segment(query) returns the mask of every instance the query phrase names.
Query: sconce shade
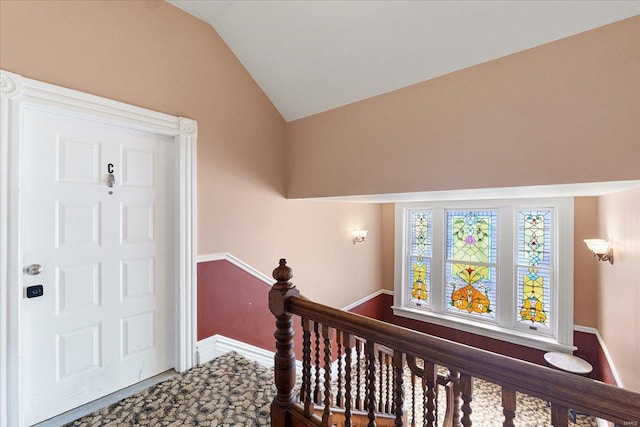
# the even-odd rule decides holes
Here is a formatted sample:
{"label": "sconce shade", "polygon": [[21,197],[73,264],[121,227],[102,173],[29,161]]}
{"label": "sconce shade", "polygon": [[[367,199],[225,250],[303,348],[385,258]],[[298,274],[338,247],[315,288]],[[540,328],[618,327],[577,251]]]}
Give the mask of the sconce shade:
{"label": "sconce shade", "polygon": [[353,238],[353,242],[354,244],[358,242],[364,242],[368,232],[368,230],[353,230],[352,233]]}
{"label": "sconce shade", "polygon": [[602,239],[585,239],[584,241],[588,247],[594,254],[598,254],[602,255],[607,253],[609,248],[609,242]]}
{"label": "sconce shade", "polygon": [[613,265],[613,251],[608,241],[601,239],[585,239],[584,242],[597,258],[601,261],[608,261]]}

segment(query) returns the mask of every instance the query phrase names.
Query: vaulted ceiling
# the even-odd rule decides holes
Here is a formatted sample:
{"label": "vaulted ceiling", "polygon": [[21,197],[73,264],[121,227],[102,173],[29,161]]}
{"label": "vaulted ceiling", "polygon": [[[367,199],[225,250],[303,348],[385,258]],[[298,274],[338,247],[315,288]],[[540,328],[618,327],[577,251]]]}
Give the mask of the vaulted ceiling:
{"label": "vaulted ceiling", "polygon": [[170,3],[211,24],[288,122],[351,103],[501,57],[636,15],[640,14],[640,1],[560,1],[418,1],[382,0],[378,1],[302,0],[166,0]]}

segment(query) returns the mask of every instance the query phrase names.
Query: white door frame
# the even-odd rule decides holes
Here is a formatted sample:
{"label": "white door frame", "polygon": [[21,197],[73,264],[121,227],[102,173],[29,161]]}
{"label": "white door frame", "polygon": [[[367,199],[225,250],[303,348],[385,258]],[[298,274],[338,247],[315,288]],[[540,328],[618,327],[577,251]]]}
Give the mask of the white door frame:
{"label": "white door frame", "polygon": [[0,425],[22,426],[22,398],[20,333],[21,305],[23,300],[21,222],[22,207],[21,188],[22,115],[25,108],[52,110],[76,117],[87,118],[99,122],[173,137],[177,149],[176,170],[176,220],[177,234],[175,251],[177,255],[176,264],[174,317],[176,322],[175,369],[180,372],[195,366],[196,326],[196,156],[197,122],[187,118],[177,117],[26,78],[0,69]]}

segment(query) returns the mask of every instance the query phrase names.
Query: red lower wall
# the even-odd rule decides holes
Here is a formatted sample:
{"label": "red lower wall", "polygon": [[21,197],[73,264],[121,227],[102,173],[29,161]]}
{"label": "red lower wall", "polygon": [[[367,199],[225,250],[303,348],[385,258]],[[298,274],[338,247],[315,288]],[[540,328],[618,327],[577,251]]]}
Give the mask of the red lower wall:
{"label": "red lower wall", "polygon": [[[275,320],[268,307],[268,299],[269,285],[227,261],[202,262],[198,264],[198,341],[218,334],[272,351],[275,347]],[[393,295],[381,294],[350,310],[355,313],[489,351],[544,365],[544,351],[534,349],[441,326],[396,316],[392,312]],[[578,348],[575,354],[591,363],[594,369],[591,377],[615,385],[615,380],[595,334],[574,331],[574,343]],[[301,327],[298,320],[294,317],[294,329],[296,337],[295,354],[301,356]]]}
{"label": "red lower wall", "polygon": [[385,298],[383,298],[386,294],[381,294],[362,303],[348,311],[364,316],[378,320],[384,320],[384,304]]}
{"label": "red lower wall", "polygon": [[[261,348],[273,351],[275,347],[275,319],[268,306],[268,294],[270,286],[257,278],[225,260],[198,263],[197,334],[199,340],[218,334],[250,344]],[[294,331],[297,338],[302,336],[301,327],[294,317]],[[301,340],[296,338],[295,354],[301,354]]]}
{"label": "red lower wall", "polygon": [[602,347],[597,342],[597,367],[600,377],[598,377],[600,380],[608,384],[614,385],[618,385],[610,365]]}
{"label": "red lower wall", "polygon": [[[390,323],[453,341],[538,364],[545,365],[544,356],[544,351],[518,345],[465,332],[441,326],[423,322],[394,315],[391,307],[393,303],[393,295],[387,294],[382,294],[365,302],[352,311]],[[574,345],[579,348],[573,354],[588,361],[594,369],[590,377],[612,384],[617,385],[603,351],[595,334],[578,331],[574,331]]]}
{"label": "red lower wall", "polygon": [[589,362],[593,367],[592,378],[607,382],[604,380],[603,371],[604,368],[609,366],[600,347],[598,340],[595,334],[578,331],[574,331],[574,344],[578,349],[572,354]]}

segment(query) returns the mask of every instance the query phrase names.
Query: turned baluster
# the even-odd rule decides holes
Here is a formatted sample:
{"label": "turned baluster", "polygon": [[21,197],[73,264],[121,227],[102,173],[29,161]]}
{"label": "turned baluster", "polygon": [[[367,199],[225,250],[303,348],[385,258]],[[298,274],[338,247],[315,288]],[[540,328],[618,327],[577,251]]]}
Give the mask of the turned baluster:
{"label": "turned baluster", "polygon": [[[390,413],[395,413],[396,409],[395,410],[396,406],[395,395],[392,389],[392,396],[391,409]],[[396,380],[396,373],[395,369],[392,369],[392,383],[394,386],[395,388]],[[393,362],[392,360],[392,364],[393,366]]]}
{"label": "turned baluster", "polygon": [[315,385],[314,389],[313,398],[314,403],[318,404],[321,402],[320,381],[320,342],[319,323],[314,321],[315,346]]}
{"label": "turned baluster", "polygon": [[342,332],[337,330],[336,329],[337,353],[337,388],[336,405],[340,407],[344,407],[343,383],[342,382],[343,378],[342,365]]}
{"label": "turned baluster", "polygon": [[367,368],[366,377],[367,393],[366,400],[369,420],[368,427],[376,427],[375,419],[376,399],[375,376],[375,355],[374,342],[368,339],[365,344],[365,355],[367,359]]}
{"label": "turned baluster", "polygon": [[396,426],[403,426],[403,415],[404,391],[403,378],[404,354],[401,352],[395,349],[393,357],[393,364],[395,376],[394,392],[395,400],[395,413],[396,417],[395,422]]}
{"label": "turned baluster", "polygon": [[288,424],[289,417],[288,410],[295,401],[293,390],[296,376],[295,355],[293,349],[293,340],[294,334],[292,316],[287,310],[286,305],[287,298],[300,295],[298,291],[290,280],[293,278],[293,270],[286,266],[286,259],[281,259],[278,266],[273,272],[273,276],[276,281],[269,293],[269,308],[276,319],[276,330],[274,334],[276,341],[276,352],[274,358],[274,380],[277,391],[276,396],[271,405],[271,425],[276,426],[284,426]]}
{"label": "turned baluster", "polygon": [[360,410],[363,410],[361,394],[361,363],[362,359],[361,348],[361,341],[357,339],[355,340],[356,352],[356,366],[357,370],[356,372],[357,376],[356,383],[356,402],[355,407]]}
{"label": "turned baluster", "polygon": [[363,410],[368,411],[368,399],[369,390],[371,382],[371,378],[369,374],[369,357],[367,353],[366,343],[363,341],[362,346],[363,344],[364,369],[363,373],[364,377],[364,382],[363,387],[364,385],[363,396]]}
{"label": "turned baluster", "polygon": [[391,367],[392,363],[391,358],[387,355],[385,355],[386,375],[386,396],[385,413],[391,413],[393,407],[392,400],[393,402],[392,381],[392,376]]}
{"label": "turned baluster", "polygon": [[[428,390],[427,380],[425,376],[423,375],[421,379],[422,393],[422,414],[421,414],[423,422],[422,425],[426,427],[426,425],[427,427],[429,422],[428,417],[428,413],[427,402],[428,398],[427,394]],[[426,371],[425,374],[426,376]]]}
{"label": "turned baluster", "polygon": [[331,336],[332,329],[326,325],[322,325],[322,336],[324,340],[324,407],[322,419],[324,426],[332,426],[332,417],[331,408],[332,404],[331,385]]}
{"label": "turned baluster", "polygon": [[423,392],[423,408],[425,415],[426,423],[427,427],[435,427],[437,419],[436,418],[436,407],[437,403],[435,390],[437,378],[437,366],[425,360],[424,363]]}
{"label": "turned baluster", "polygon": [[464,374],[460,374],[460,390],[463,403],[461,408],[462,412],[462,425],[465,427],[471,427],[472,425],[471,417],[472,409],[470,405],[472,398],[473,379],[470,375]]}
{"label": "turned baluster", "polygon": [[507,389],[503,387],[502,390],[502,399],[503,413],[505,417],[503,427],[514,427],[514,422],[516,407],[516,392],[512,390]]}
{"label": "turned baluster", "polygon": [[422,397],[422,412],[419,414],[422,419],[422,425],[434,427],[434,409],[437,404],[434,391],[438,378],[435,366],[426,360],[422,358],[422,369],[417,364],[417,359],[413,356],[406,355],[406,361],[411,373],[411,399],[412,403],[411,426],[418,425],[416,413],[416,377],[420,378]]}
{"label": "turned baluster", "polygon": [[345,427],[351,427],[351,422],[352,392],[352,378],[351,374],[352,370],[352,355],[353,337],[348,333],[343,333],[343,344],[345,348],[345,422]]}
{"label": "turned baluster", "polygon": [[311,341],[310,322],[308,318],[302,318],[303,338],[303,361],[302,384],[300,395],[301,395],[301,400],[304,404],[304,411],[306,416],[309,417],[313,412],[313,406],[311,388]]}
{"label": "turned baluster", "polygon": [[412,370],[411,375],[411,401],[412,405],[411,416],[411,427],[415,427],[416,423],[416,393],[415,389],[416,385],[416,376],[414,372]]}
{"label": "turned baluster", "polygon": [[460,394],[460,386],[459,382],[460,376],[458,372],[450,369],[447,378],[449,382],[450,392],[452,394],[451,398],[447,401],[448,408],[447,409],[448,414],[450,414],[451,418],[451,425],[454,427],[462,427],[460,407],[461,403]]}
{"label": "turned baluster", "polygon": [[383,400],[384,392],[384,385],[385,383],[384,378],[384,374],[386,371],[384,365],[384,359],[383,361],[384,356],[383,353],[380,349],[378,352],[378,363],[379,367],[378,382],[378,411],[383,413],[384,409],[384,398]]}

